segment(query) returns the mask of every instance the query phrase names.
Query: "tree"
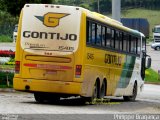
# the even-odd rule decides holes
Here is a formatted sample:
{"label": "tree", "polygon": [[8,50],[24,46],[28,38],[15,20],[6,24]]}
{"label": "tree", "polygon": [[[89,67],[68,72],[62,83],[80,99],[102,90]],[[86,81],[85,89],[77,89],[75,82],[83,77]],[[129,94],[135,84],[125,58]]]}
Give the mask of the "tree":
{"label": "tree", "polygon": [[19,15],[21,10],[26,3],[43,3],[47,4],[48,3],[52,3],[52,0],[14,0],[10,1],[6,0],[0,0],[0,8],[1,10],[9,12],[11,15],[15,16]]}

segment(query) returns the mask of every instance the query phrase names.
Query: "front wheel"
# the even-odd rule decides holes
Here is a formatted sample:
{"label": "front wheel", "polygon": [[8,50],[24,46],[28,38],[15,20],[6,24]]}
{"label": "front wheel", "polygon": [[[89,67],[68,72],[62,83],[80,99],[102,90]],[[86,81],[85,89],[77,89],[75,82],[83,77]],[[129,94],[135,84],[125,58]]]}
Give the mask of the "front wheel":
{"label": "front wheel", "polygon": [[134,84],[132,96],[123,96],[124,100],[127,101],[135,101],[137,94],[137,84],[135,82]]}
{"label": "front wheel", "polygon": [[101,87],[100,96],[100,98],[104,98],[106,94],[106,82],[104,80]]}

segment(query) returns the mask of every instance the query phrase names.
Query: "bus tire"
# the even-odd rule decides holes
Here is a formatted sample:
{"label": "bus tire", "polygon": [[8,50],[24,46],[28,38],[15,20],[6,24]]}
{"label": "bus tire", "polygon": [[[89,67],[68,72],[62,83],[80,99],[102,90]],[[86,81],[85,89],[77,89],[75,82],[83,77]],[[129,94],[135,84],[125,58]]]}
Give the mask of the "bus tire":
{"label": "bus tire", "polygon": [[158,46],[154,48],[156,49],[154,50],[158,50],[159,51],[160,50],[160,46]]}
{"label": "bus tire", "polygon": [[101,87],[100,94],[100,98],[104,98],[106,94],[106,81],[104,80]]}
{"label": "bus tire", "polygon": [[36,102],[40,103],[44,103],[45,102],[44,95],[41,93],[34,93],[34,97],[36,101]]}
{"label": "bus tire", "polygon": [[47,97],[47,101],[50,103],[55,103],[59,102],[60,98],[61,97],[55,94],[48,94]]}
{"label": "bus tire", "polygon": [[95,103],[99,97],[99,85],[97,81],[96,81],[94,85],[93,92],[91,97],[83,97],[83,101],[84,99],[86,103],[87,102],[92,105],[92,104],[96,104]]}
{"label": "bus tire", "polygon": [[133,89],[133,93],[132,96],[123,96],[124,100],[127,101],[135,101],[137,94],[137,83],[135,81]]}

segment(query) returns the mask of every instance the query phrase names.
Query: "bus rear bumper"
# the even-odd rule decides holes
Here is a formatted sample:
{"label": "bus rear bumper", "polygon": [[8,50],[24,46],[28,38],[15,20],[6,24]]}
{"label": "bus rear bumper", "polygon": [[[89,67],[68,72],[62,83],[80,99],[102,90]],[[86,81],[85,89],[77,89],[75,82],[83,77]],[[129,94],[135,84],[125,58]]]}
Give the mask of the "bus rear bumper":
{"label": "bus rear bumper", "polygon": [[77,82],[73,82],[57,81],[52,81],[42,80],[28,79],[14,78],[13,82],[14,88],[14,89],[19,91],[34,92],[32,93],[37,92],[44,92],[53,93],[64,94],[77,95],[81,95],[81,91],[82,83]]}

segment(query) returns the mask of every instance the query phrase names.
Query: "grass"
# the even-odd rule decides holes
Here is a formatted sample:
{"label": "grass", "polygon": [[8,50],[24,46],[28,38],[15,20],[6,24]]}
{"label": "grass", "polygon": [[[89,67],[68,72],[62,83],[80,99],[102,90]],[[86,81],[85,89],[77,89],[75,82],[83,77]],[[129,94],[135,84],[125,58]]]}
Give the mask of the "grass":
{"label": "grass", "polygon": [[0,85],[0,88],[13,88],[13,85],[8,85],[10,86],[4,85]]}
{"label": "grass", "polygon": [[[12,88],[13,86],[13,81],[14,73],[10,73],[9,71],[9,73],[0,71],[0,88]],[[8,78],[9,86],[7,86],[7,85],[7,80]]]}
{"label": "grass", "polygon": [[151,69],[147,69],[145,73],[146,74],[145,81],[148,82],[156,83],[160,83],[160,74],[159,76],[159,80],[158,77],[158,73],[154,71],[154,70],[150,68]]}
{"label": "grass", "polygon": [[121,17],[124,18],[144,18],[148,19],[148,21],[150,25],[150,40],[152,37],[152,30],[156,24],[157,25],[160,24],[160,10],[151,10],[140,8],[133,8],[135,9],[123,10],[122,9]]}
{"label": "grass", "polygon": [[15,67],[15,65],[6,65],[2,64],[1,66],[0,64],[0,68],[3,69],[14,69]]}
{"label": "grass", "polygon": [[12,42],[13,41],[11,37],[6,35],[0,35],[0,42]]}

